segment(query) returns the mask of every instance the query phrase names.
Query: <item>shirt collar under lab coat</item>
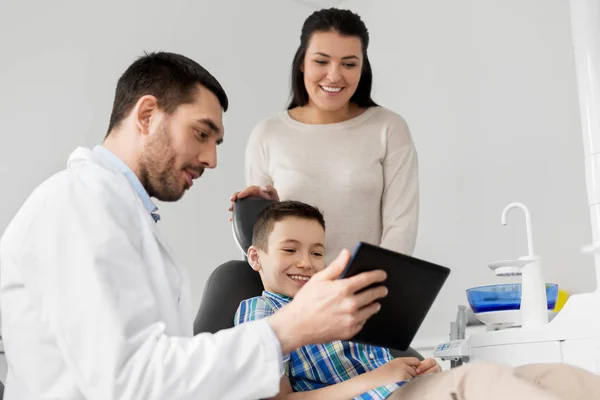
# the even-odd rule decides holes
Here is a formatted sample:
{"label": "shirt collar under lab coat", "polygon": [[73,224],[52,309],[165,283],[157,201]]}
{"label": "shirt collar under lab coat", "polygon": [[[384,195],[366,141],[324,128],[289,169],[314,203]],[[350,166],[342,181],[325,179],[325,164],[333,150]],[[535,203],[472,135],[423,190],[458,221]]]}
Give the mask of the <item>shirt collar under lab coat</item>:
{"label": "shirt collar under lab coat", "polygon": [[157,223],[160,218],[158,211],[158,207],[154,204],[149,195],[134,172],[119,158],[113,152],[100,145],[96,145],[93,150],[94,154],[100,157],[105,161],[121,171],[135,190],[145,207]]}

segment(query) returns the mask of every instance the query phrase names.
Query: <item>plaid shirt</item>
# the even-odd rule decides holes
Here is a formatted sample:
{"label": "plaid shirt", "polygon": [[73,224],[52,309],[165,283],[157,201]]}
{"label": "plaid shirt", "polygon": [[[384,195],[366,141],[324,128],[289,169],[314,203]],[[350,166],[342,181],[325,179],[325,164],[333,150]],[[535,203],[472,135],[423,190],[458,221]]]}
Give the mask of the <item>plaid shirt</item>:
{"label": "plaid shirt", "polygon": [[[313,390],[345,381],[366,372],[373,370],[389,361],[393,358],[387,349],[379,347],[345,341],[336,341],[328,343],[308,345],[300,348],[288,355],[284,355],[285,369],[294,392]],[[242,301],[235,315],[235,325],[268,317],[291,300],[289,297],[265,291],[261,297],[256,297]],[[356,397],[355,400],[376,400],[385,399],[405,382],[379,387]]]}

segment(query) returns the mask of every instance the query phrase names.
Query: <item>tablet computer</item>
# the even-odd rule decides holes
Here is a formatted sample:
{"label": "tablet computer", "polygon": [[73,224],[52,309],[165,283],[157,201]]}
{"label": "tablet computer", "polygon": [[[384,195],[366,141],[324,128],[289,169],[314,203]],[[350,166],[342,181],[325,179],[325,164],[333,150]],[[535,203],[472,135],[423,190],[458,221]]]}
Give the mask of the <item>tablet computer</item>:
{"label": "tablet computer", "polygon": [[384,270],[387,274],[387,280],[383,283],[388,289],[388,295],[378,301],[381,305],[380,311],[367,320],[363,328],[356,336],[348,340],[403,351],[407,350],[448,277],[450,273],[449,268],[363,242],[360,242],[355,248],[351,258],[341,278],[350,277],[366,271],[378,269]]}

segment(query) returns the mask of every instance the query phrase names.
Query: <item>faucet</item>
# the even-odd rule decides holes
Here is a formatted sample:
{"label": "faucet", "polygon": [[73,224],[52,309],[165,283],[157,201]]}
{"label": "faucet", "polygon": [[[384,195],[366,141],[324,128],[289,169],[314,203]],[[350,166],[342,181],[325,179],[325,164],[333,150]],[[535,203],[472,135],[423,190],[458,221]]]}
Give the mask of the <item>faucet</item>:
{"label": "faucet", "polygon": [[530,213],[528,209],[523,203],[514,202],[507,205],[502,212],[501,219],[501,225],[507,225],[507,215],[512,209],[516,208],[520,208],[524,212],[525,216],[528,250],[528,257],[534,258],[535,256],[532,235],[531,220]]}
{"label": "faucet", "polygon": [[524,204],[515,202],[507,205],[502,212],[501,221],[502,225],[507,225],[507,215],[509,211],[515,208],[519,208],[524,212],[527,232],[528,251],[528,255],[521,257],[517,260],[501,261],[488,266],[494,270],[497,276],[521,276],[521,304],[520,309],[522,324],[522,328],[538,327],[548,323],[546,287],[542,272],[540,259],[534,252],[531,223],[531,217],[528,209]]}

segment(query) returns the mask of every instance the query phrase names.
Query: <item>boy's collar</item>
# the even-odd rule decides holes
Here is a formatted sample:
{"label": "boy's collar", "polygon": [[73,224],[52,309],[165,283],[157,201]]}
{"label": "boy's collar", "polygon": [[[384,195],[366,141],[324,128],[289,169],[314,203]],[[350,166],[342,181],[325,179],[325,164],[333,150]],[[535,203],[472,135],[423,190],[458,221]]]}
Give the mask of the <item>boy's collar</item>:
{"label": "boy's collar", "polygon": [[272,292],[270,291],[264,290],[263,292],[263,296],[269,297],[287,302],[291,301],[292,299],[291,297],[281,294]]}

